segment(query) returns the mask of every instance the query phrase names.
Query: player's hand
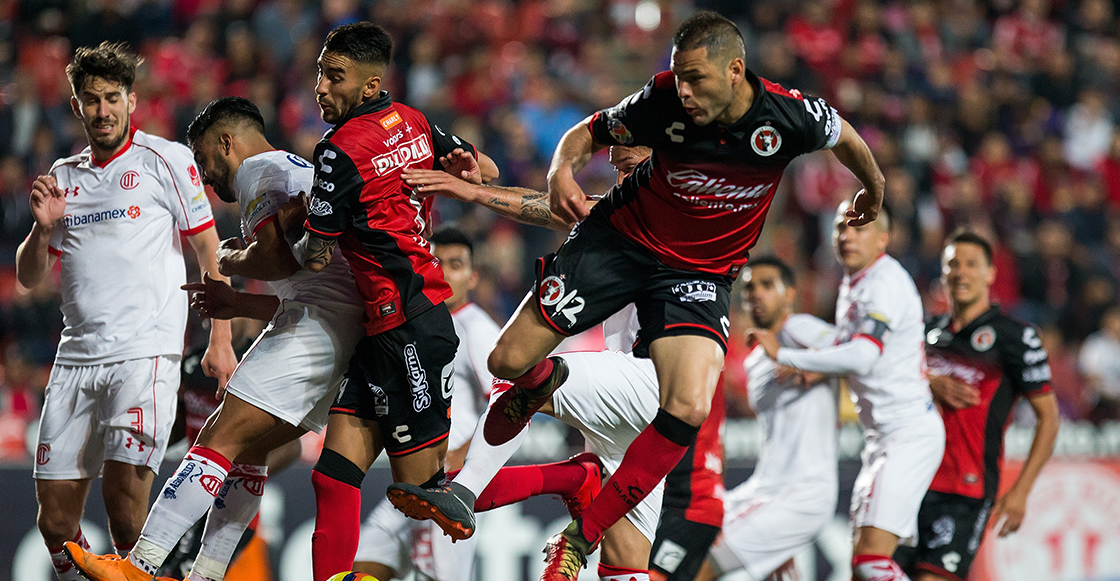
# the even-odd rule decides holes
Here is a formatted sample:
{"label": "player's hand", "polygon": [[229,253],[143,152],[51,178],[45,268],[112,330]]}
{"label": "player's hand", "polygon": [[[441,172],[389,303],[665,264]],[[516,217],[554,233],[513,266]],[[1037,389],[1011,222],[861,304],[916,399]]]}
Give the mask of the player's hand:
{"label": "player's hand", "polygon": [[774,334],[764,329],[752,328],[747,331],[748,344],[752,342],[762,347],[769,358],[775,360],[780,346],[777,339]]}
{"label": "player's hand", "polygon": [[804,385],[804,380],[801,370],[796,368],[784,365],[777,365],[775,371],[775,379],[779,382],[787,384],[794,383],[800,385]]}
{"label": "player's hand", "polygon": [[962,409],[978,405],[981,401],[980,392],[977,388],[948,376],[940,375],[931,375],[929,378],[930,388],[935,400],[954,409]]}
{"label": "player's hand", "polygon": [[30,196],[30,206],[33,217],[40,227],[50,229],[64,216],[66,204],[65,199],[65,192],[58,186],[55,177],[47,175],[41,175],[34,180]]}
{"label": "player's hand", "polygon": [[869,224],[876,219],[881,208],[883,202],[881,193],[877,195],[869,193],[866,189],[861,189],[854,197],[852,205],[846,212],[848,226],[857,227]]}
{"label": "player's hand", "polygon": [[474,156],[461,148],[457,148],[447,155],[440,157],[439,160],[446,173],[474,184],[479,185],[483,183],[481,170]]}
{"label": "player's hand", "polygon": [[1013,488],[997,500],[992,509],[989,525],[997,530],[999,537],[1005,537],[1020,528],[1025,514],[1028,494],[1020,492],[1015,488]]}
{"label": "player's hand", "polygon": [[550,211],[556,216],[570,223],[578,223],[587,217],[590,211],[585,194],[569,171],[558,171],[554,174],[549,176]]}
{"label": "player's hand", "polygon": [[413,169],[407,169],[402,172],[402,177],[407,184],[413,188],[413,198],[422,199],[432,195],[438,195],[469,203],[475,202],[471,187],[474,182],[470,182],[446,172],[435,170]]}
{"label": "player's hand", "polygon": [[219,273],[225,276],[232,276],[238,274],[235,267],[237,262],[245,248],[243,241],[238,237],[232,237],[221,241],[216,252],[216,256]]}
{"label": "player's hand", "polygon": [[224,281],[212,279],[208,273],[204,273],[202,282],[184,284],[180,288],[193,293],[190,306],[199,311],[202,317],[211,319],[228,320],[239,316],[239,293]]}
{"label": "player's hand", "polygon": [[304,224],[308,215],[308,199],[306,193],[302,192],[297,196],[292,198],[282,205],[278,211],[277,218],[278,223],[281,229],[286,235],[293,232],[302,232]]}

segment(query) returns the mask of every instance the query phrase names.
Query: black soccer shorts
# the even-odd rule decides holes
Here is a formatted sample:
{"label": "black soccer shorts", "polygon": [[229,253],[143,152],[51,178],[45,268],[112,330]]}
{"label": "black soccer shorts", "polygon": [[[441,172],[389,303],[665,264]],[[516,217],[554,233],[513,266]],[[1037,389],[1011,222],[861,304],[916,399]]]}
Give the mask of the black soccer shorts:
{"label": "black soccer shorts", "polygon": [[453,364],[458,343],[451,316],[444,304],[440,303],[393,329],[364,338],[358,343],[331,413],[342,413],[377,422],[383,446],[390,457],[404,455],[434,444],[446,438],[450,428],[450,408],[453,386]]}
{"label": "black soccer shorts", "polygon": [[647,358],[649,345],[660,336],[697,335],[709,337],[718,342],[726,353],[729,327],[730,290],[733,279],[727,276],[670,268],[618,232],[603,219],[593,216],[579,224],[559,250],[538,260],[536,271],[535,301],[538,309],[552,328],[563,335],[575,335],[598,324],[630,303],[636,304],[640,328],[634,355]]}
{"label": "black soccer shorts", "polygon": [[919,571],[926,570],[953,581],[962,581],[966,579],[983,537],[986,527],[992,500],[971,498],[959,495],[933,491],[929,491],[923,499],[918,516],[918,541],[915,547],[899,547],[893,557],[910,577],[914,579]]}
{"label": "black soccer shorts", "polygon": [[692,581],[696,576],[710,549],[720,532],[720,527],[687,520],[681,511],[665,509],[662,513],[655,540],[651,548],[649,568],[651,579],[663,579],[667,581]]}

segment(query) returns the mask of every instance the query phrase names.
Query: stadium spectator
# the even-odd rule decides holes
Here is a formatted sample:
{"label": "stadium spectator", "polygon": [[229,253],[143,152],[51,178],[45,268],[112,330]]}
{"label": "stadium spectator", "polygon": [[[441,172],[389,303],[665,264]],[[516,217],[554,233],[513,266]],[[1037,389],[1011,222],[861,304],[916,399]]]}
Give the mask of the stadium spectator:
{"label": "stadium spectator", "polygon": [[1083,344],[1079,356],[1079,364],[1086,381],[1087,392],[1092,406],[1089,418],[1096,423],[1120,418],[1120,306],[1113,305],[1102,318],[1102,328],[1088,337]]}

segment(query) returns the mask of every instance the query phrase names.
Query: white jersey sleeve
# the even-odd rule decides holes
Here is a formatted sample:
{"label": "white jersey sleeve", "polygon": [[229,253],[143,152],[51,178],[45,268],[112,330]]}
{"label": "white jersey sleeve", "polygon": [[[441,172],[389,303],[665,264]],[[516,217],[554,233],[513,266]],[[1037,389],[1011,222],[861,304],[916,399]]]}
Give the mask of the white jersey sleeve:
{"label": "white jersey sleeve", "polygon": [[188,148],[181,144],[150,136],[144,136],[146,139],[137,139],[137,144],[151,149],[157,154],[166,173],[160,172],[160,178],[168,195],[165,206],[174,218],[177,226],[181,233],[188,236],[200,232],[213,225],[214,220],[208,198],[205,192],[199,171]]}
{"label": "white jersey sleeve", "polygon": [[249,242],[253,240],[256,234],[261,228],[275,220],[282,205],[288,201],[293,184],[286,173],[274,172],[263,175],[255,186],[251,188],[245,188],[238,191],[238,201],[242,218],[243,237]]}

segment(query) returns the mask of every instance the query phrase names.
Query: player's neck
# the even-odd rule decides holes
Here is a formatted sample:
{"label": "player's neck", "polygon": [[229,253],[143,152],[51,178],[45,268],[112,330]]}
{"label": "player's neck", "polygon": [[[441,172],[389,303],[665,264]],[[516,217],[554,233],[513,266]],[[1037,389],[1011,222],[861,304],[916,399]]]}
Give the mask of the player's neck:
{"label": "player's neck", "polygon": [[736,87],[732,101],[724,112],[716,121],[722,125],[729,125],[733,124],[743,117],[752,106],[755,98],[755,90],[750,80],[744,78],[740,84]]}
{"label": "player's neck", "polygon": [[791,313],[787,310],[784,314],[777,318],[773,324],[768,329],[771,333],[776,334],[780,332],[784,326],[788,319]]}
{"label": "player's neck", "polygon": [[236,176],[237,171],[246,160],[261,154],[276,150],[267,140],[263,135],[250,135],[234,141],[233,152],[237,159],[237,163],[231,179]]}
{"label": "player's neck", "polygon": [[966,305],[952,304],[951,324],[956,331],[965,327],[991,308],[990,298],[983,298]]}
{"label": "player's neck", "polygon": [[132,140],[131,129],[125,139],[115,148],[111,150],[102,149],[98,147],[90,140],[89,143],[92,157],[94,162],[101,166],[107,163],[131,145]]}

